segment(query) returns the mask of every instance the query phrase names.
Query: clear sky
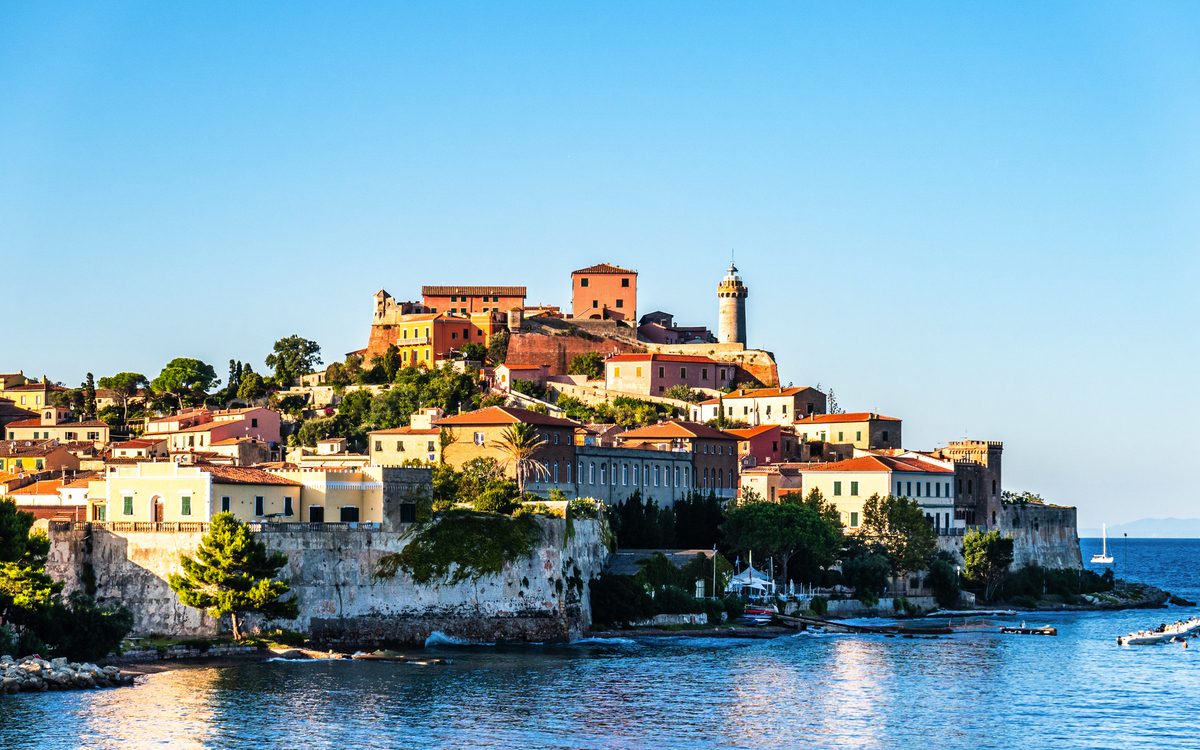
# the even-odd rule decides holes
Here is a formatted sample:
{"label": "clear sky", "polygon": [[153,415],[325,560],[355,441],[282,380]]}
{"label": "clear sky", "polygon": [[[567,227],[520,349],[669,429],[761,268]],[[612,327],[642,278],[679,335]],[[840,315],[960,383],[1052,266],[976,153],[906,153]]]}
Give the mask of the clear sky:
{"label": "clear sky", "polygon": [[374,291],[416,300],[422,284],[524,284],[533,302],[569,305],[569,271],[603,261],[640,271],[639,308],[671,310],[683,324],[716,326],[716,287],[734,249],[747,286],[750,344],[776,352],[782,381],[833,388],[842,407],[903,417],[906,445],[923,450],[963,437],[1003,440],[1005,485],[1079,507],[1081,527],[1154,516],[1195,517],[1200,330],[1200,5],[1193,3],[666,4],[58,3],[0,4],[0,294],[5,312],[0,367],[77,385],[87,372],[140,371],[152,376],[173,356],[198,357],[224,373],[231,357],[260,369],[274,339],[294,333],[319,341],[328,361],[366,344]]}

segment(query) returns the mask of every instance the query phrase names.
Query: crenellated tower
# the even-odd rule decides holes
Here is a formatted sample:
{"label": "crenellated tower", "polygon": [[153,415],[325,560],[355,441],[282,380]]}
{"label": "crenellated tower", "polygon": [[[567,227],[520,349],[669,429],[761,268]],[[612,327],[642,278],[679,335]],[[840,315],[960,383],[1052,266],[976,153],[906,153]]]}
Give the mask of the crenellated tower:
{"label": "crenellated tower", "polygon": [[719,320],[718,339],[719,343],[736,343],[747,344],[747,334],[745,301],[749,291],[742,282],[735,265],[731,263],[727,273],[718,287],[719,307]]}

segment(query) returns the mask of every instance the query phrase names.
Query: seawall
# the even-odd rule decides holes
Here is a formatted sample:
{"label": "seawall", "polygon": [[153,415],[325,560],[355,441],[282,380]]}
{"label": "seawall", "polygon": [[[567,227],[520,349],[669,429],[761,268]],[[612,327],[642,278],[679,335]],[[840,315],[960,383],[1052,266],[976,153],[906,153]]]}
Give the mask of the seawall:
{"label": "seawall", "polygon": [[[390,579],[374,578],[378,559],[406,547],[409,528],[387,531],[336,524],[269,525],[258,535],[271,551],[282,551],[290,560],[282,575],[287,577],[301,610],[298,619],[274,624],[308,633],[318,642],[332,646],[419,645],[435,630],[452,637],[481,642],[551,642],[575,639],[590,626],[591,617],[586,582],[601,571],[607,552],[601,521],[576,519],[569,539],[564,519],[538,518],[542,538],[529,556],[506,564],[502,573],[457,585],[415,585],[403,571]],[[48,572],[69,591],[84,588],[84,570],[89,563],[96,576],[96,598],[102,602],[122,602],[135,612],[134,634],[158,633],[180,637],[212,637],[229,626],[180,603],[167,582],[171,573],[181,573],[180,555],[194,556],[203,531],[168,530],[122,531],[100,528],[100,524],[51,524]]]}
{"label": "seawall", "polygon": [[[1076,508],[1063,506],[1029,504],[1025,505],[1007,504],[1002,506],[995,529],[1003,535],[1012,537],[1014,541],[1014,556],[1013,569],[1034,565],[1050,568],[1079,569],[1083,565],[1077,530]],[[939,547],[953,551],[962,559],[963,537],[944,536],[939,538]]]}

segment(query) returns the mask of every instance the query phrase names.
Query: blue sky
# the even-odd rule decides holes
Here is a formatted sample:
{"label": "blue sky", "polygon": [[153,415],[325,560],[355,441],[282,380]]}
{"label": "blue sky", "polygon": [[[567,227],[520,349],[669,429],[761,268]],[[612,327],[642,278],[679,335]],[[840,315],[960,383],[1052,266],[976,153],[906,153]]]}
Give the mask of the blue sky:
{"label": "blue sky", "polygon": [[374,291],[415,299],[426,283],[525,284],[531,301],[568,305],[570,270],[604,261],[640,270],[640,309],[669,309],[684,323],[716,325],[715,288],[733,250],[749,288],[750,343],[776,352],[783,381],[833,387],[843,407],[901,416],[907,445],[924,449],[964,437],[1005,441],[1005,485],[1079,507],[1082,527],[1152,516],[1196,516],[1189,429],[1200,417],[1196,392],[1200,211],[1200,7],[1194,4],[1004,3],[805,5],[647,4],[176,4],[96,3],[0,5],[0,247],[6,320],[0,367],[77,384],[87,372],[142,371],[152,376],[173,356],[262,364],[273,340],[294,333],[320,341],[329,360],[365,344]]}

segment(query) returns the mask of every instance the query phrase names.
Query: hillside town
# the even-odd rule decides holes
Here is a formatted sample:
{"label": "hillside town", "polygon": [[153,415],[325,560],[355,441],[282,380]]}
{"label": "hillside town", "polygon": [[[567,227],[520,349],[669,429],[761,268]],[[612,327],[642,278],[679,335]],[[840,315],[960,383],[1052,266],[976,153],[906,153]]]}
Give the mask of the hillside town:
{"label": "hillside town", "polygon": [[[481,457],[506,462],[503,431],[526,424],[543,436],[531,457],[540,467],[523,486],[538,496],[593,497],[614,505],[635,490],[664,508],[695,489],[730,501],[749,491],[770,501],[819,488],[849,530],[860,526],[864,501],[873,494],[914,498],[940,535],[963,535],[968,528],[996,526],[1001,515],[1001,442],[955,441],[918,450],[904,446],[901,417],[842,409],[816,386],[781,386],[772,352],[747,347],[746,286],[732,264],[717,286],[717,333],[702,325],[679,325],[668,311],[639,314],[638,272],[604,263],[571,272],[570,307],[527,303],[525,286],[422,286],[419,301],[399,301],[383,289],[375,295],[367,347],[320,371],[314,343],[299,340],[303,350],[267,384],[249,366],[236,363],[224,390],[196,380],[173,389],[138,374],[75,388],[19,372],[0,375],[0,491],[41,519],[150,523],[203,522],[226,509],[245,521],[381,523],[380,468],[446,463],[458,469]],[[406,369],[451,371],[467,382],[462,397],[374,420],[337,419],[398,388]],[[335,476],[352,489],[321,491]],[[504,470],[515,479],[516,463],[508,461]]]}

